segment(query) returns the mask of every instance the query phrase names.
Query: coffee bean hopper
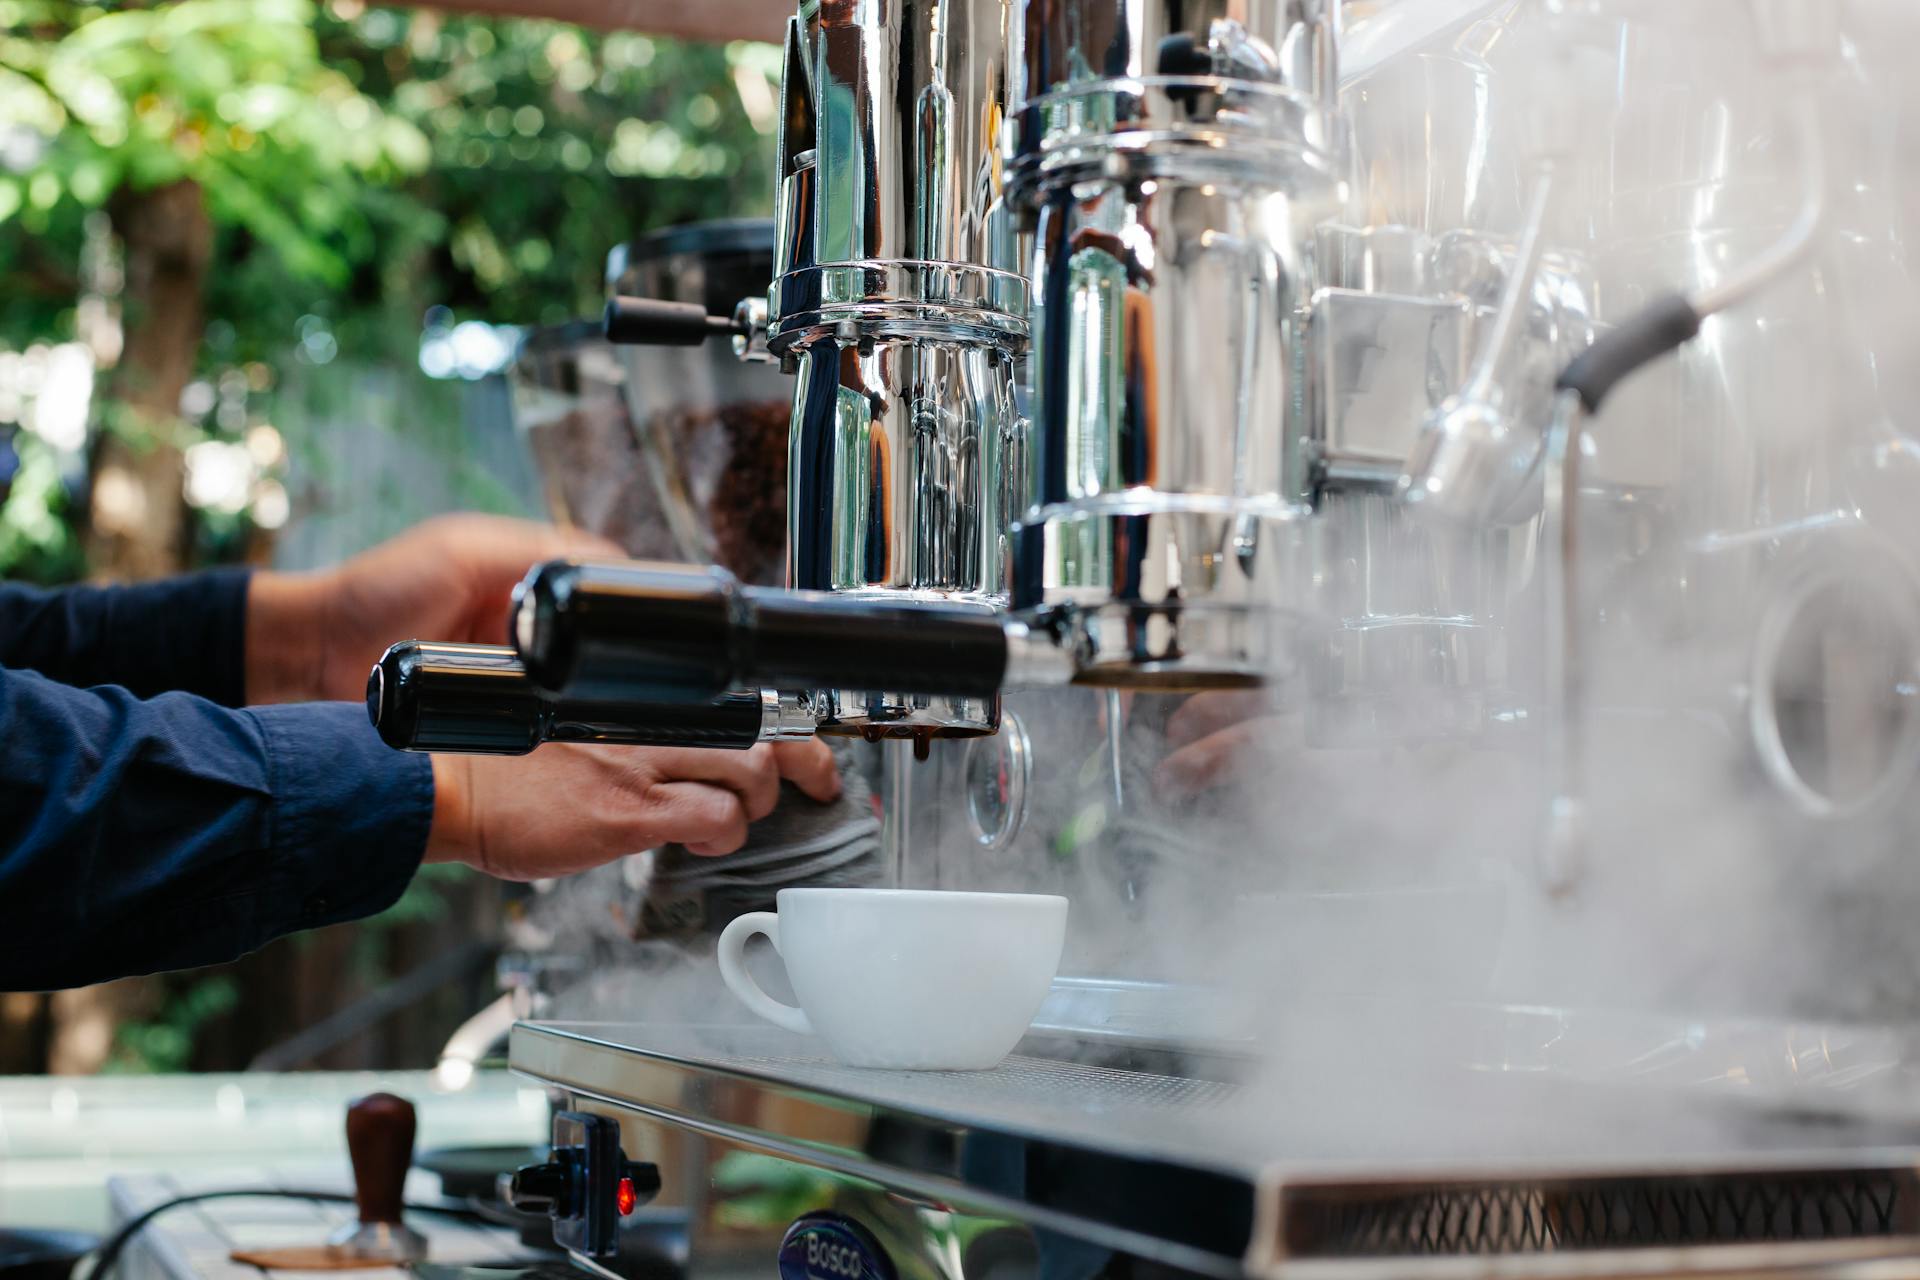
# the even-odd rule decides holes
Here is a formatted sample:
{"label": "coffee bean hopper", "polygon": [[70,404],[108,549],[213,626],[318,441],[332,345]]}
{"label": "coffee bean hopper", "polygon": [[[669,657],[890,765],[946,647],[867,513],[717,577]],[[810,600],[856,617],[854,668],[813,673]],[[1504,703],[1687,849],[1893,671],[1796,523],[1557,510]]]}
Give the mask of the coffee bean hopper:
{"label": "coffee bean hopper", "polygon": [[[527,330],[508,373],[516,424],[539,469],[549,515],[557,523],[598,535],[633,555],[668,561],[722,564],[748,582],[779,582],[784,567],[787,379],[764,365],[744,364],[722,345],[638,345],[610,342],[602,316]],[[814,733],[814,718],[796,698],[756,684],[698,703],[550,698],[524,678],[517,656],[507,647],[408,641],[387,653],[370,676],[367,704],[384,739],[401,749],[521,755],[546,742],[735,748]],[[600,870],[576,883],[520,889],[508,906],[501,1000],[457,1031],[442,1057],[457,1072],[499,1050],[513,1017],[535,1014],[620,956],[630,955],[637,933],[715,933],[732,913],[771,904],[771,892],[741,895],[721,886],[702,907],[695,892],[669,884],[687,855],[672,851]],[[774,225],[767,219],[730,219],[664,228],[617,246],[607,255],[606,280],[611,296],[637,292],[700,311],[766,288],[772,276]],[[843,842],[831,850],[846,864],[851,849]],[[586,908],[587,897],[609,904],[611,911]]]}
{"label": "coffee bean hopper", "polygon": [[[560,1099],[549,1209],[578,1261],[606,1274],[769,1272],[794,1280],[1153,1275],[1360,1277],[1903,1274],[1920,1270],[1910,909],[1902,857],[1920,759],[1920,605],[1902,397],[1891,394],[1904,275],[1904,79],[1895,6],[1695,0],[1687,5],[1114,0],[807,1],[788,26],[770,288],[717,299],[630,278],[609,310],[613,338],[786,373],[787,563],[782,587],[715,563],[600,560],[542,565],[521,587],[495,698],[461,703],[516,744],[736,716],[735,746],[791,728],[882,739],[881,848],[895,884],[1065,893],[1073,901],[1065,970],[1022,1049],[993,1072],[913,1074],[840,1068],[804,1039],[737,1026],[721,991],[517,1025],[510,1061]],[[626,1161],[654,1168],[671,1231],[617,1213]]]}

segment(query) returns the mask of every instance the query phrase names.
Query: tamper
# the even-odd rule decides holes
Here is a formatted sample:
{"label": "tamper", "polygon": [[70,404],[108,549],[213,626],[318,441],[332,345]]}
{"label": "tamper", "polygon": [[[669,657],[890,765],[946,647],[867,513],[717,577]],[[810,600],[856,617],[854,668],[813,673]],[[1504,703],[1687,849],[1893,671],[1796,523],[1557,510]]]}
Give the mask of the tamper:
{"label": "tamper", "polygon": [[384,1092],[365,1096],[348,1105],[346,1119],[346,1136],[354,1178],[358,1221],[341,1230],[329,1242],[329,1249],[360,1259],[405,1263],[423,1260],[428,1252],[426,1238],[405,1224],[402,1215],[404,1180],[411,1164],[416,1127],[415,1107],[403,1098]]}

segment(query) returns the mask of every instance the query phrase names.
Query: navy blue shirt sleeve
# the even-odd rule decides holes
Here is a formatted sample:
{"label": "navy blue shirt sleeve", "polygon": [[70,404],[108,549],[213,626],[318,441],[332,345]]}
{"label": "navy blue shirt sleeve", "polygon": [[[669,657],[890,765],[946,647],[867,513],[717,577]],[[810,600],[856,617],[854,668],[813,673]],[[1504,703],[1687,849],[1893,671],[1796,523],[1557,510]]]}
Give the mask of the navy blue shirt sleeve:
{"label": "navy blue shirt sleeve", "polygon": [[48,590],[0,583],[0,666],[35,671],[62,683],[81,686],[116,684],[143,698],[178,689],[230,707],[244,702],[245,616],[249,576],[245,569],[223,569],[138,584],[110,586],[79,586]]}
{"label": "navy blue shirt sleeve", "polygon": [[393,751],[379,741],[359,704],[325,703],[232,710],[180,691],[143,699],[123,687],[75,688],[34,672],[0,669],[0,990],[48,989],[230,960],[289,932],[373,914],[395,901],[422,858],[434,802],[429,758]]}

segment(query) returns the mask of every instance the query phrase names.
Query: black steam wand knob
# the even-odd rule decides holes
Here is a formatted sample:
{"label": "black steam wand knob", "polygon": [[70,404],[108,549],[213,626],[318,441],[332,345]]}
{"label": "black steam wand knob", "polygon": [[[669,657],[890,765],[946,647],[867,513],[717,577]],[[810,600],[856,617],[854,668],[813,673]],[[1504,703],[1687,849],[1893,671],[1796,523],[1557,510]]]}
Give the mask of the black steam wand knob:
{"label": "black steam wand knob", "polygon": [[700,305],[629,296],[615,296],[606,305],[603,321],[604,332],[609,342],[622,345],[699,346],[709,338],[747,333],[747,326],[735,317],[711,315]]}

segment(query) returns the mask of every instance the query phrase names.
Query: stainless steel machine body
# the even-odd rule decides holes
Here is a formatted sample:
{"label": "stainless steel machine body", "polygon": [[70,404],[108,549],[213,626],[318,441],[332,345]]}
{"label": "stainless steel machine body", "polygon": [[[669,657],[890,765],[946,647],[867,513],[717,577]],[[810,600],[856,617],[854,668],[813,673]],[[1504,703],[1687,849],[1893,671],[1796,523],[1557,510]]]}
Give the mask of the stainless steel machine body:
{"label": "stainless steel machine body", "polygon": [[[658,1166],[662,1194],[623,1226],[617,1252],[579,1260],[612,1276],[881,1275],[943,1280],[1157,1275],[1235,1277],[1605,1277],[1696,1275],[1911,1275],[1920,1235],[1920,1193],[1909,1149],[1871,1145],[1887,1131],[1833,1132],[1817,1157],[1791,1122],[1706,1094],[1693,1104],[1742,1127],[1738,1145],[1699,1155],[1659,1132],[1673,1118],[1640,1110],[1641,1099],[1596,1087],[1585,1105],[1618,1136],[1668,1148],[1659,1161],[1571,1160],[1546,1150],[1487,1168],[1403,1156],[1398,1163],[1331,1148],[1309,1126],[1277,1145],[1266,1117],[1249,1125],[1245,1086],[1209,1073],[1205,1061],[1109,1066],[1051,1056],[1042,1040],[992,1073],[931,1074],[848,1069],[795,1051],[790,1039],[752,1030],[557,1023],[515,1029],[515,1066],[550,1085],[567,1110],[616,1122],[625,1158]],[[802,1263],[794,1247],[824,1225],[849,1252]],[[1470,1116],[1511,1113],[1511,1085],[1459,1107]],[[1699,1068],[1729,1044],[1696,1045]],[[1525,1036],[1513,1037],[1513,1066],[1525,1060]]]}
{"label": "stainless steel machine body", "polygon": [[[1869,24],[1845,39],[1817,3],[1360,4],[1237,2],[808,3],[790,31],[780,193],[782,273],[740,337],[794,372],[790,586],[784,597],[618,565],[558,571],[528,593],[527,636],[580,629],[586,688],[719,695],[723,685],[832,685],[810,703],[826,728],[948,732],[919,762],[886,743],[881,820],[900,885],[1065,892],[1074,904],[1063,977],[1021,1055],[984,1076],[908,1076],[834,1069],[809,1044],[740,1030],[639,1023],[521,1026],[513,1061],[572,1107],[620,1119],[630,1155],[663,1164],[666,1255],[688,1272],[739,1274],[852,1222],[813,1277],[1394,1276],[1914,1273],[1914,952],[1902,817],[1920,762],[1920,609],[1898,347],[1865,281],[1904,279],[1897,148],[1851,152],[1843,181],[1820,163],[1847,123],[1899,112]],[[864,660],[888,688],[852,689]]]}
{"label": "stainless steel machine body", "polygon": [[1313,228],[1338,210],[1342,151],[1333,94],[1337,6],[1267,4],[1246,12],[1149,3],[1028,5],[1023,31],[1025,93],[1011,141],[1011,197],[1033,229],[1029,272],[1035,291],[1032,396],[1036,436],[1027,457],[1027,503],[1013,526],[1014,608],[1066,607],[1083,637],[1082,680],[1133,686],[1259,683],[1292,657],[1308,581],[1297,441],[1303,408],[1300,334],[1315,285]]}

